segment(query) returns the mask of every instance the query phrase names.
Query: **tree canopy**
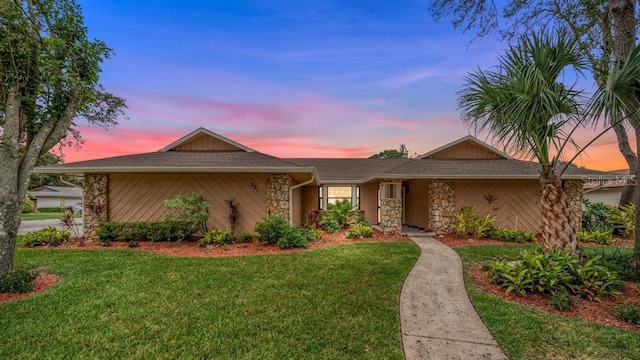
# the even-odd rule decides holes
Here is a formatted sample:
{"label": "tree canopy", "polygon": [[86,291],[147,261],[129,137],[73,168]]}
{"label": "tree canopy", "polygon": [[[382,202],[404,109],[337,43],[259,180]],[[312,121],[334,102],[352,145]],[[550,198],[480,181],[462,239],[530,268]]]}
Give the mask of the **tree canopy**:
{"label": "tree canopy", "polygon": [[376,154],[370,156],[369,158],[372,159],[398,158],[408,158],[408,151],[405,145],[401,144],[399,148],[400,149],[390,149],[384,150]]}

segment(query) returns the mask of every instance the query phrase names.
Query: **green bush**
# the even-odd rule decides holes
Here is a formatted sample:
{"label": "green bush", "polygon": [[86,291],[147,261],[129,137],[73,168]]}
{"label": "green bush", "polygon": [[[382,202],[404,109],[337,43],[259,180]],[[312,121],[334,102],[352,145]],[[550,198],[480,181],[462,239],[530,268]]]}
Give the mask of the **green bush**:
{"label": "green bush", "polygon": [[104,242],[118,241],[146,240],[155,242],[160,241],[171,241],[186,240],[191,238],[195,234],[196,230],[191,222],[185,221],[163,220],[165,221],[141,222],[99,222],[96,232],[98,238]]}
{"label": "green bush", "polygon": [[36,275],[26,270],[21,269],[19,270],[14,270],[5,275],[0,276],[0,293],[25,293],[33,290],[33,280],[35,279]]}
{"label": "green bush", "polygon": [[611,271],[604,267],[596,264],[598,257],[592,258],[583,263],[568,253],[557,250],[544,254],[540,250],[532,252],[526,251],[521,252],[515,262],[504,259],[500,259],[486,265],[485,269],[489,270],[488,276],[501,286],[505,288],[507,292],[516,292],[522,295],[529,293],[553,294],[560,292],[577,295],[590,300],[596,300],[609,295],[618,294],[622,283],[615,272]]}
{"label": "green bush", "polygon": [[623,308],[623,306],[616,306],[616,314],[625,321],[631,323],[635,324],[640,325],[640,307],[636,306],[628,301]]}
{"label": "green bush", "polygon": [[515,242],[519,243],[524,242],[531,242],[535,241],[535,234],[529,231],[521,229],[513,229],[496,227],[492,227],[489,231],[487,231],[485,236],[492,239],[509,242]]}
{"label": "green bush", "polygon": [[297,227],[290,227],[284,234],[276,243],[278,247],[283,248],[304,247],[308,246],[309,241],[315,240],[315,235],[314,230]]}
{"label": "green bush", "polygon": [[64,230],[60,230],[52,226],[51,226],[38,230],[29,232],[23,235],[23,244],[30,247],[49,245],[50,246],[57,246],[62,244],[68,241],[69,237],[71,236],[71,232]]}
{"label": "green bush", "polygon": [[372,228],[371,226],[359,223],[360,224],[357,224],[347,231],[346,237],[349,238],[365,238],[372,237],[374,233]]}
{"label": "green bush", "polygon": [[31,213],[35,211],[36,207],[35,203],[27,196],[25,199],[22,209],[21,213]]}
{"label": "green bush", "polygon": [[462,237],[469,235],[473,235],[475,237],[484,237],[494,228],[494,224],[496,220],[496,216],[488,215],[484,217],[480,217],[477,215],[474,207],[465,206],[461,208],[460,212],[454,214],[456,221],[455,229],[457,236]]}
{"label": "green bush", "polygon": [[594,203],[588,199],[584,198],[583,202],[585,209],[582,214],[582,229],[589,230],[599,228],[605,228],[612,229],[614,225],[609,222],[609,219],[616,211],[615,207],[601,203],[602,202]]}
{"label": "green bush", "polygon": [[578,241],[594,242],[597,243],[607,245],[613,244],[616,241],[612,234],[613,230],[608,228],[592,228],[588,230],[581,230],[577,233],[577,237]]}
{"label": "green bush", "polygon": [[552,294],[550,300],[550,304],[558,310],[562,311],[569,310],[572,306],[572,297],[564,291],[560,291]]}
{"label": "green bush", "polygon": [[623,206],[617,207],[619,208],[612,207],[613,213],[609,217],[609,221],[617,232],[621,234],[628,239],[634,239],[635,233],[635,204],[628,204],[630,205]]}
{"label": "green bush", "polygon": [[230,229],[225,231],[217,229],[213,229],[206,234],[199,242],[199,246],[218,245],[227,245],[233,243],[233,233]]}
{"label": "green bush", "polygon": [[289,230],[290,226],[286,220],[280,216],[276,215],[271,215],[271,216],[264,218],[262,222],[257,222],[255,226],[255,231],[258,235],[258,239],[261,240],[266,241],[272,244],[276,244],[280,238],[282,238],[287,231]]}
{"label": "green bush", "polygon": [[191,222],[197,231],[201,231],[201,234],[206,234],[208,231],[206,222],[207,223],[211,215],[210,210],[210,205],[203,195],[193,192],[195,193],[187,194],[177,195],[164,201],[164,205],[169,211],[167,215],[167,220],[184,221]]}
{"label": "green bush", "polygon": [[64,212],[65,209],[64,209],[60,207],[44,207],[36,209],[39,212]]}
{"label": "green bush", "polygon": [[325,231],[332,233],[345,228],[348,224],[349,218],[353,212],[353,207],[350,200],[341,200],[336,202],[333,204],[328,204],[327,209],[322,215],[319,224]]}
{"label": "green bush", "polygon": [[623,280],[640,281],[640,277],[633,271],[631,269],[632,253],[633,255],[632,249],[624,249],[615,247],[611,248],[599,247],[588,247],[583,249],[582,254],[588,259],[595,258],[595,264],[606,267],[608,269],[617,273]]}
{"label": "green bush", "polygon": [[250,242],[253,240],[253,235],[249,233],[245,232],[240,234],[236,237],[236,241],[241,243],[245,243]]}

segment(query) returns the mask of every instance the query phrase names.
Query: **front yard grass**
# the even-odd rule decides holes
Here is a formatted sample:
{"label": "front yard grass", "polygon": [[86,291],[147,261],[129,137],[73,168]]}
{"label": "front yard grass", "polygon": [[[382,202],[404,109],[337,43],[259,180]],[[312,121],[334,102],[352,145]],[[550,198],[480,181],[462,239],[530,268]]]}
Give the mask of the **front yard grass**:
{"label": "front yard grass", "polygon": [[24,213],[20,215],[20,217],[21,221],[36,220],[42,220],[57,219],[57,220],[61,219],[64,214],[63,212],[34,212],[30,213]]}
{"label": "front yard grass", "polygon": [[46,266],[48,270],[64,277],[62,282],[42,293],[0,306],[0,358],[134,358],[311,359],[403,359],[397,302],[403,280],[419,255],[419,249],[412,242],[389,243],[357,243],[288,254],[218,258],[191,258],[169,257],[126,250],[17,249],[16,267],[27,268]]}
{"label": "front yard grass", "polygon": [[[503,348],[510,359],[640,359],[640,333],[626,331],[581,320],[557,315],[530,308],[477,291],[469,280],[465,271],[465,281],[469,295],[476,309],[486,325]],[[504,255],[515,258],[521,250],[533,248],[529,246],[479,246],[477,247],[462,247],[455,249],[462,258],[466,269],[473,262],[488,260],[500,255]]]}

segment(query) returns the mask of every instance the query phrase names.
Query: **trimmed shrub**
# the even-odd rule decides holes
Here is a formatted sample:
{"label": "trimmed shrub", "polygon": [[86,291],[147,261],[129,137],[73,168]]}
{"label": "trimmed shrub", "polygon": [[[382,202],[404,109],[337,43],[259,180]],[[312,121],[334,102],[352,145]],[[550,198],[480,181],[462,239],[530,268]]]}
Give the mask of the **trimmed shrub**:
{"label": "trimmed shrub", "polygon": [[276,243],[278,247],[283,248],[303,247],[307,247],[309,242],[316,239],[314,230],[297,227],[290,227],[280,239]]}
{"label": "trimmed shrub", "polygon": [[360,224],[357,224],[347,231],[346,236],[348,238],[365,238],[372,237],[373,235],[373,229],[371,226],[359,223]]}
{"label": "trimmed shrub", "polygon": [[245,243],[250,242],[253,240],[253,235],[249,233],[245,232],[240,234],[236,237],[236,241],[241,243]]}
{"label": "trimmed shrub", "polygon": [[0,277],[0,293],[25,293],[33,290],[33,282],[36,276],[36,275],[26,270],[21,269],[19,270],[14,270],[7,274]]}
{"label": "trimmed shrub", "polygon": [[64,230],[60,230],[52,226],[51,226],[38,230],[29,232],[23,235],[22,241],[25,246],[31,247],[48,245],[51,246],[57,246],[62,244],[68,241],[69,237],[71,236],[71,232]]}
{"label": "trimmed shrub", "polygon": [[334,233],[342,228],[337,220],[329,213],[324,213],[321,218],[319,222],[319,226],[324,230],[330,233]]}
{"label": "trimmed shrub", "polygon": [[36,209],[39,212],[62,212],[66,209],[64,209],[60,207],[44,207]]}
{"label": "trimmed shrub", "polygon": [[196,232],[192,222],[186,221],[163,220],[165,221],[143,222],[99,222],[96,232],[98,238],[104,242],[117,241],[147,240],[152,242],[163,241],[174,241],[190,239]]}
{"label": "trimmed shrub", "polygon": [[544,254],[540,250],[532,252],[526,251],[521,252],[516,261],[508,261],[504,259],[497,260],[484,266],[489,272],[488,276],[496,283],[505,288],[507,292],[516,292],[524,296],[528,293],[552,294],[562,292],[579,296],[591,300],[597,300],[605,296],[618,294],[622,283],[615,272],[611,271],[604,267],[596,264],[598,257],[594,257],[581,264],[579,260],[575,258],[568,253],[557,250]]}
{"label": "trimmed shrub", "polygon": [[27,196],[25,199],[22,209],[21,213],[31,213],[35,211],[36,207],[35,203]]}
{"label": "trimmed shrub", "polygon": [[624,306],[616,306],[616,315],[625,321],[631,323],[635,324],[640,325],[640,307],[636,306],[628,301]]}
{"label": "trimmed shrub", "polygon": [[261,240],[266,241],[272,244],[276,244],[280,238],[282,238],[285,234],[290,228],[290,226],[287,221],[280,216],[276,215],[271,215],[271,216],[264,218],[262,222],[257,222],[255,226],[255,231],[258,235],[258,239]]}
{"label": "trimmed shrub", "polygon": [[227,245],[233,243],[233,232],[230,230],[223,231],[218,229],[214,229],[209,232],[199,241],[199,245],[204,247],[210,245]]}

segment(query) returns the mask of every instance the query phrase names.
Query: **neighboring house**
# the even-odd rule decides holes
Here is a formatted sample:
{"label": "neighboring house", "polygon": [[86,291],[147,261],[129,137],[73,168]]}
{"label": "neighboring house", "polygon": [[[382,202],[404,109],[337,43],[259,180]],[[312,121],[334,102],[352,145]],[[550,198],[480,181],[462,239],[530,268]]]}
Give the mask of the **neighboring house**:
{"label": "neighboring house", "polygon": [[[537,163],[517,160],[473,137],[468,136],[413,159],[300,158],[283,159],[263,154],[201,127],[157,152],[122,156],[42,167],[35,169],[38,173],[84,176],[85,233],[93,237],[98,220],[133,221],[162,219],[166,212],[162,201],[174,195],[192,192],[203,193],[211,205],[212,216],[209,222],[210,227],[224,228],[228,226],[226,199],[235,198],[240,205],[241,216],[239,231],[251,231],[255,223],[269,214],[277,214],[289,219],[292,224],[303,224],[311,212],[326,209],[328,204],[346,198],[361,209],[369,222],[379,225],[385,233],[400,233],[403,224],[424,228],[438,232],[447,232],[453,229],[455,212],[464,206],[474,206],[480,215],[496,214],[498,226],[518,227],[539,232],[541,224],[540,189]],[[583,183],[586,178],[600,178],[611,176],[607,173],[572,167],[565,175],[564,182],[579,221]],[[486,197],[495,199],[490,205]]]}
{"label": "neighboring house", "polygon": [[75,206],[78,204],[82,204],[83,192],[81,188],[77,187],[47,186],[42,186],[29,191],[30,196],[36,199],[36,209],[47,208],[64,208],[68,206]]}
{"label": "neighboring house", "polygon": [[603,203],[609,205],[617,206],[620,205],[621,196],[628,177],[629,169],[624,169],[609,172],[618,175],[613,179],[603,179],[600,181],[586,182],[584,188],[584,197],[594,203]]}

